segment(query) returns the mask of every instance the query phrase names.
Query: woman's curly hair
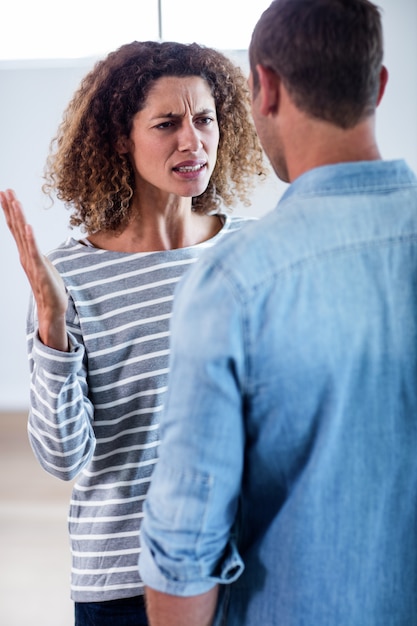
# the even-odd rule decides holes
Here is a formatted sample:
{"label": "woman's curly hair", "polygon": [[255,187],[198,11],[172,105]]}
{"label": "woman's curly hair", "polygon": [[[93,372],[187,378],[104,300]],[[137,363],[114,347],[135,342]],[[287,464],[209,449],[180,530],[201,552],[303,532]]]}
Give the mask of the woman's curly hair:
{"label": "woman's curly hair", "polygon": [[119,231],[125,226],[130,216],[131,199],[135,191],[134,173],[128,155],[119,153],[116,147],[121,138],[129,137],[134,115],[143,108],[153,82],[162,76],[200,76],[209,84],[216,106],[220,134],[217,161],[209,185],[204,193],[193,199],[193,209],[203,213],[217,212],[222,202],[225,207],[231,207],[238,197],[247,206],[249,190],[253,187],[256,175],[263,175],[267,170],[250,112],[250,101],[246,78],[240,69],[222,53],[195,43],[183,44],[173,42],[135,41],[121,47],[96,64],[83,80],[68,106],[56,136],[53,140],[45,171],[44,191],[50,195],[54,192],[72,211],[70,222],[72,226],[80,226],[89,233],[100,231]]}

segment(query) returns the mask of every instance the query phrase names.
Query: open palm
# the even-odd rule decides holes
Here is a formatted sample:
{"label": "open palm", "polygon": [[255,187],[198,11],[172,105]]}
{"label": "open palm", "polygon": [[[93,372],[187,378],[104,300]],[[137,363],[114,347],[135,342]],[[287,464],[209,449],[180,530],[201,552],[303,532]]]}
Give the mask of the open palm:
{"label": "open palm", "polygon": [[7,224],[16,242],[21,264],[26,274],[33,292],[37,307],[40,339],[46,344],[58,350],[68,350],[65,322],[65,315],[68,303],[68,299],[65,286],[59,274],[52,264],[39,250],[31,227],[26,221],[21,205],[12,189],[0,193],[0,202],[5,215]]}

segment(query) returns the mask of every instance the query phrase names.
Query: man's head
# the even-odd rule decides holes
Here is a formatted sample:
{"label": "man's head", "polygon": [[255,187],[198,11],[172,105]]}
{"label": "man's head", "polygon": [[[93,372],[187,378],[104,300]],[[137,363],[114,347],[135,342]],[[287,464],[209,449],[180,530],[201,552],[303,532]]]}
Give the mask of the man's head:
{"label": "man's head", "polygon": [[262,15],[255,27],[249,49],[253,96],[260,90],[256,66],[260,65],[275,73],[279,77],[296,106],[310,116],[330,123],[345,129],[351,128],[374,113],[380,93],[380,75],[382,66],[383,50],[382,26],[379,9],[367,0],[274,0],[270,6]]}

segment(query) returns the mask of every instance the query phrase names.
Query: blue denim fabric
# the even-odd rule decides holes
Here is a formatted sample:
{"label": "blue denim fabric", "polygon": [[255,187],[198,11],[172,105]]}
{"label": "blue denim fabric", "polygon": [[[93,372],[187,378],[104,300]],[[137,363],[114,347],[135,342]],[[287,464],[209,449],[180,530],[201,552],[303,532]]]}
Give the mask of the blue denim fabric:
{"label": "blue denim fabric", "polygon": [[75,603],[75,626],[147,626],[148,622],[146,613],[144,595],[101,602]]}
{"label": "blue denim fabric", "polygon": [[325,166],[304,174],[289,187],[275,210],[237,236],[209,252],[180,285],[174,307],[171,370],[159,458],[146,504],[142,533],[143,550],[139,565],[145,584],[165,592],[184,596],[204,592],[220,581],[222,594],[216,623],[233,626],[417,626],[417,179],[403,161],[386,162],[376,161]]}

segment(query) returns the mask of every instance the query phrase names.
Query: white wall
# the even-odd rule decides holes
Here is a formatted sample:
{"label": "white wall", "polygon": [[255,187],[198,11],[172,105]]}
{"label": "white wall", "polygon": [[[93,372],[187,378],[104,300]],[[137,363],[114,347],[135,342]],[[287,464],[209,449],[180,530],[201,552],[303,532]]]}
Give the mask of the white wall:
{"label": "white wall", "polygon": [[[76,67],[64,64],[60,67],[36,67],[28,63],[22,63],[15,69],[11,63],[0,68],[0,189],[12,188],[16,190],[25,208],[29,221],[33,224],[41,249],[45,252],[70,234],[67,227],[68,212],[58,205],[46,210],[47,203],[41,192],[43,166],[48,152],[49,143],[59,123],[62,111],[86,69],[81,63]],[[14,243],[7,229],[3,214],[0,218],[0,290],[2,305],[0,311],[0,410],[26,408],[28,395],[28,372],[25,337],[25,322],[29,292],[27,281],[20,266]]]}
{"label": "white wall", "polygon": [[[10,187],[16,190],[25,208],[29,220],[34,227],[41,249],[45,252],[62,241],[69,235],[67,211],[58,203],[48,210],[41,192],[42,173],[50,142],[60,121],[62,112],[83,75],[90,69],[94,59],[77,61],[0,63],[0,190]],[[380,0],[379,5],[384,9],[385,47],[385,62],[391,75],[385,97],[379,108],[377,120],[377,134],[383,158],[404,157],[417,172],[417,2],[413,0]],[[14,244],[8,232],[2,215],[0,216],[0,291],[2,304],[0,308],[0,410],[19,409],[25,410],[28,404],[28,374],[24,330],[29,290],[18,260]],[[272,209],[286,186],[272,178],[255,192],[251,209],[237,208],[238,213],[262,215]]]}

